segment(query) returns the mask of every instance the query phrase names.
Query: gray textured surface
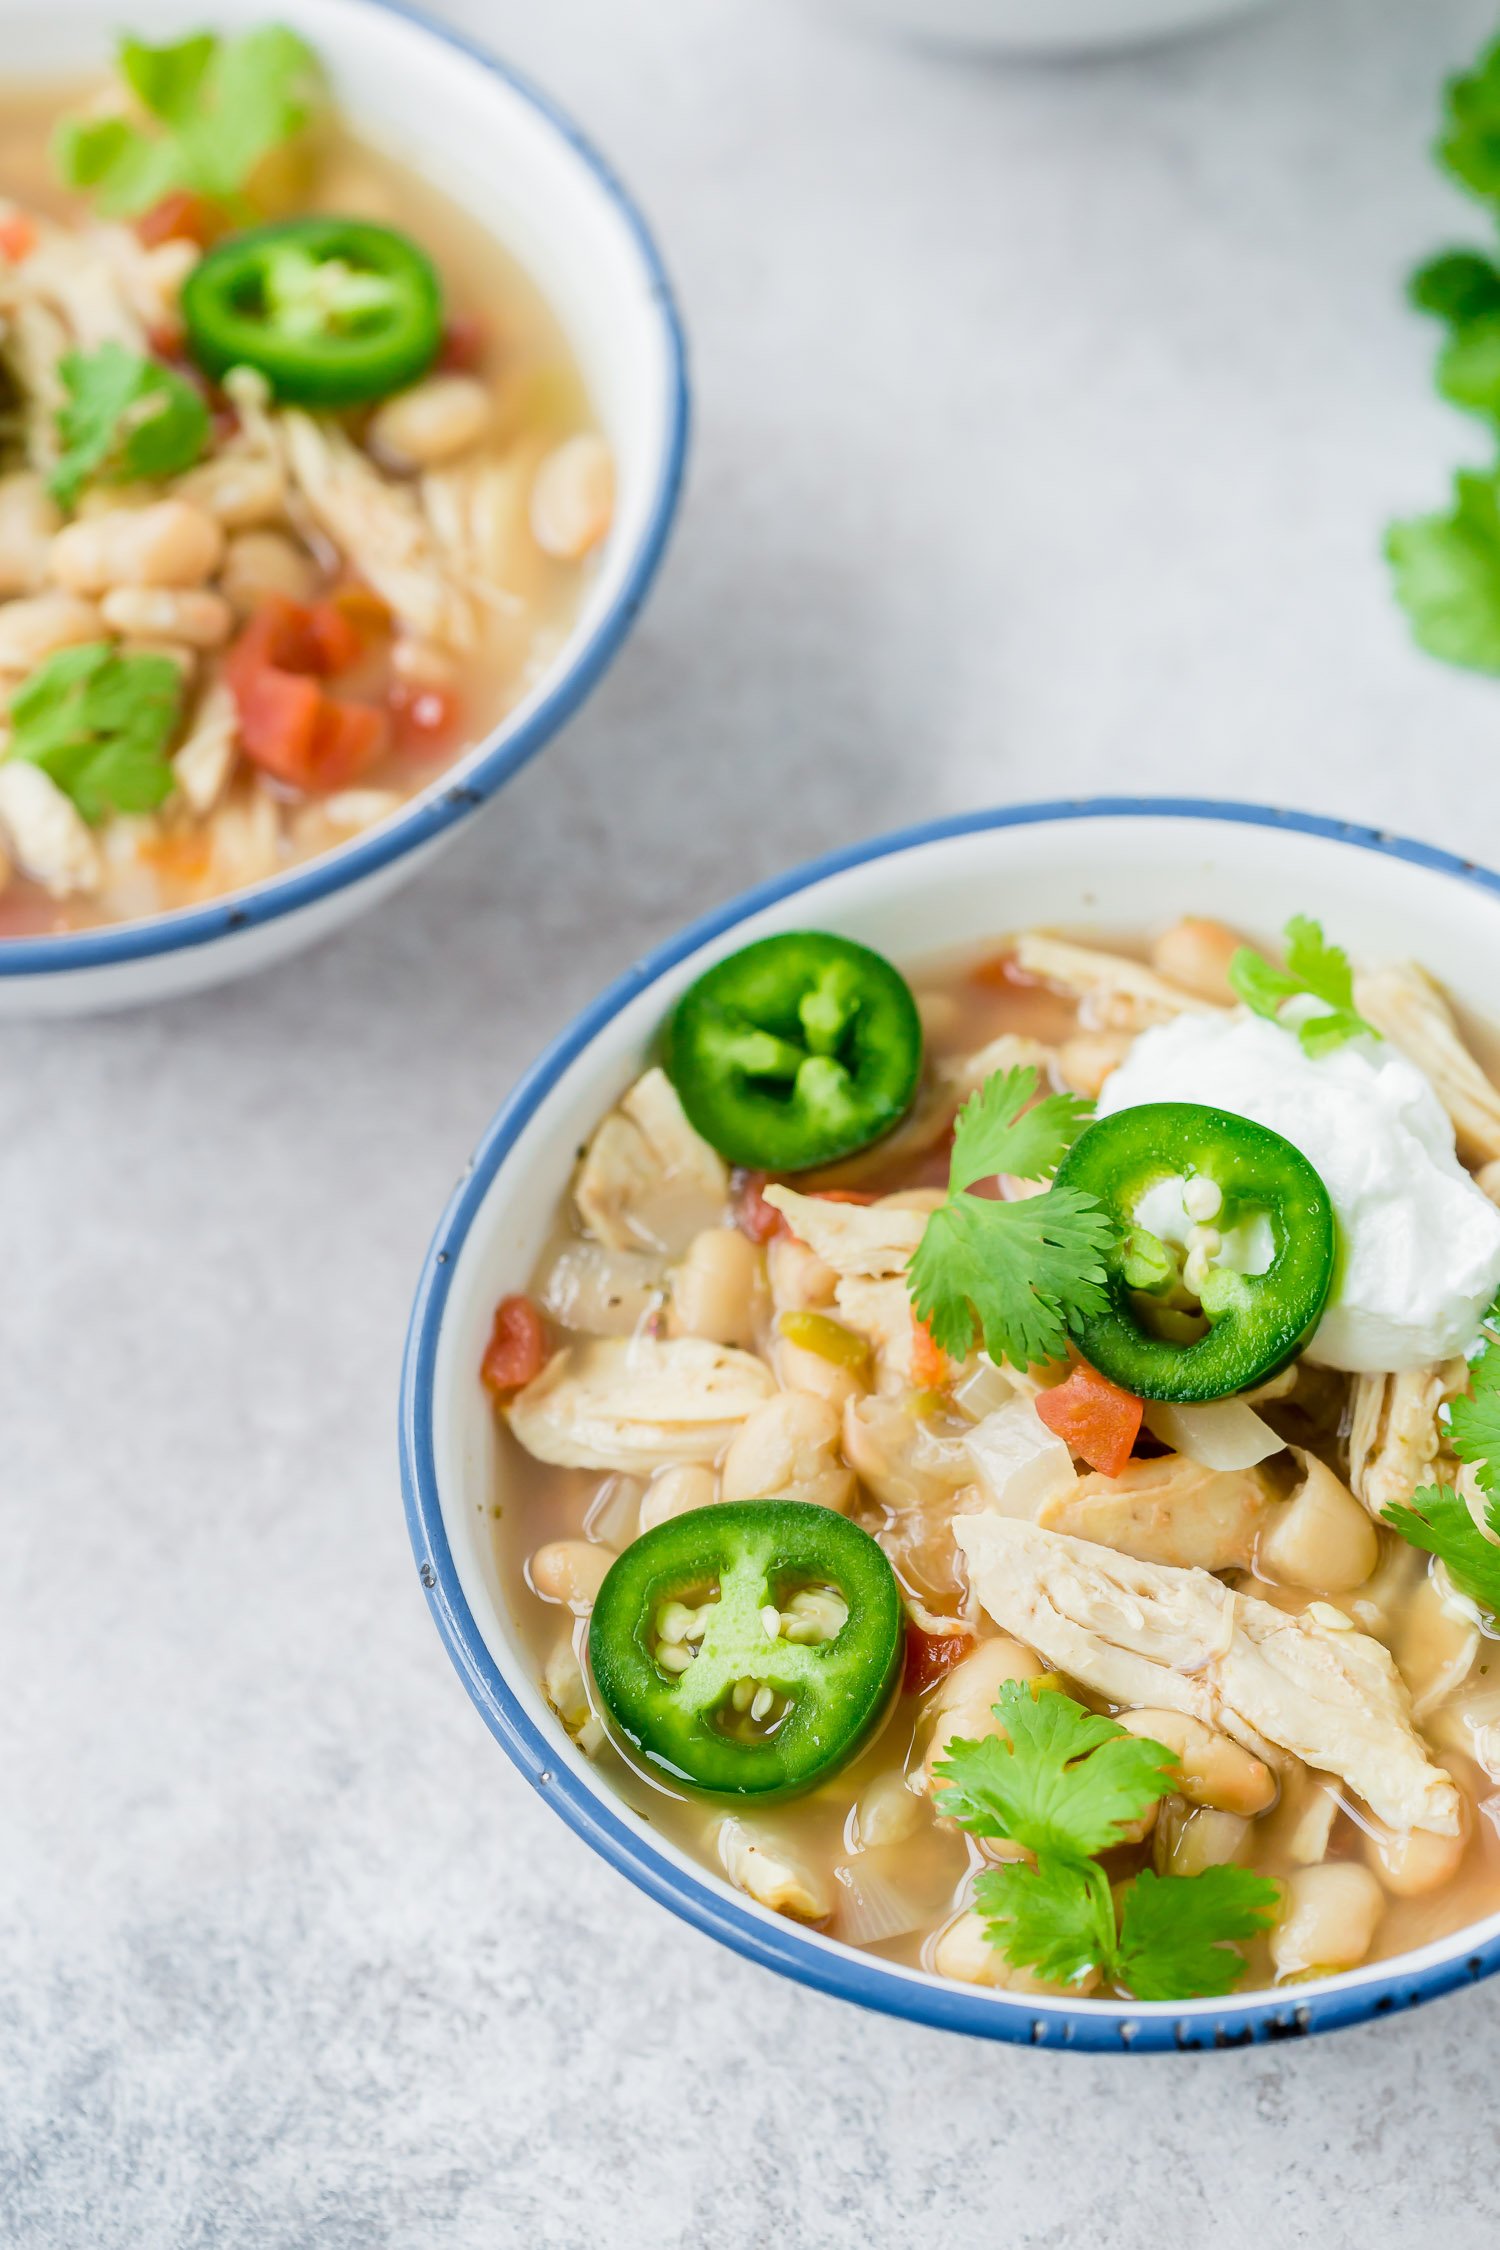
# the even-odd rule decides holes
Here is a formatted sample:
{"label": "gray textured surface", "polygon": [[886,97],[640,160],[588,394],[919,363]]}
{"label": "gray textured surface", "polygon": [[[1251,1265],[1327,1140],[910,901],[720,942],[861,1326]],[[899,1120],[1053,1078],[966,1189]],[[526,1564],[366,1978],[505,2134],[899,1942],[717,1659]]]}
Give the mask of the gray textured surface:
{"label": "gray textured surface", "polygon": [[763,0],[556,0],[543,10],[467,10],[592,123],[659,221],[693,324],[701,423],[687,519],[640,637],[584,718],[426,883],[307,962],[215,999],[111,1022],[5,1035],[0,1070],[5,1601],[0,1642],[0,2242],[41,2250],[448,2250],[968,2244],[1392,2246],[1441,2234],[1448,2250],[1493,2242],[1495,1988],[1309,2048],[1128,2065],[990,2050],[858,2015],[770,1980],[675,1924],[589,1857],[514,1778],[469,1707],[427,1621],[399,1519],[392,1452],[393,1391],[408,1296],[429,1228],[464,1151],[523,1061],[634,950],[742,883],[852,833],[1003,797],[1120,786],[1266,793],[1500,856],[1500,690],[1425,666],[1405,647],[1375,557],[1382,514],[1426,501],[1471,437],[1430,401],[1427,338],[1397,310],[1397,273],[1459,218],[1422,160],[1436,77],[1493,19],[1480,0],[1308,0],[1214,43],[1066,74],[961,69],[858,42]]}

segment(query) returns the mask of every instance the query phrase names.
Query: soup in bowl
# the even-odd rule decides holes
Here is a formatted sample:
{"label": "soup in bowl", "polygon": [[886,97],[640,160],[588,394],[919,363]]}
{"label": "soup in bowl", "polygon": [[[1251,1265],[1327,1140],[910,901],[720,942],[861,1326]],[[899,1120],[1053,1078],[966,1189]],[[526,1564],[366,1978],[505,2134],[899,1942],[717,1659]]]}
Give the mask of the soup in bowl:
{"label": "soup in bowl", "polygon": [[[472,810],[578,699],[623,632],[657,556],[675,494],[682,439],[681,350],[651,250],[615,185],[523,89],[406,18],[326,0],[289,25],[229,6],[220,24],[118,39],[109,70],[70,70],[75,50],[108,52],[78,0],[58,14],[55,74],[8,82],[0,149],[0,986],[20,1003],[68,1005],[204,980],[292,943],[356,902],[341,896]],[[90,970],[154,957],[152,979],[89,976]],[[410,113],[447,119],[442,136],[406,129]]]}
{"label": "soup in bowl", "polygon": [[517,1762],[587,1838],[663,1901],[760,1960],[849,1998],[990,2036],[1129,2048],[1222,2043],[1343,2023],[1487,1972],[1497,1957],[1494,1410],[1500,1120],[1483,983],[1497,916],[1494,880],[1443,856],[1293,815],[1150,805],[1023,809],[879,843],[786,879],[672,943],[590,1011],[511,1097],[438,1231],[411,1330],[402,1436],[411,1528],[430,1602],[473,1696]]}

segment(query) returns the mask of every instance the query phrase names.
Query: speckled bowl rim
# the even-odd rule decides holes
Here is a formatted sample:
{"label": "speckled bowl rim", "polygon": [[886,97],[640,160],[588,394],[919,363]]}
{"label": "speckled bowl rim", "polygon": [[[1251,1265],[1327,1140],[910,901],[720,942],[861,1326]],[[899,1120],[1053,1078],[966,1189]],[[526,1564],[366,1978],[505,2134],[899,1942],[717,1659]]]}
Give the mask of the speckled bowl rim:
{"label": "speckled bowl rim", "polygon": [[596,686],[632,626],[659,566],[680,500],[691,419],[685,332],[664,263],[643,215],[609,163],[569,116],[533,83],[474,40],[404,0],[362,0],[366,7],[405,20],[435,41],[461,53],[486,74],[501,80],[570,146],[620,217],[634,241],[660,324],[664,371],[659,469],[631,563],[612,602],[554,677],[538,706],[511,732],[504,720],[457,760],[446,785],[424,794],[368,834],[265,881],[204,905],[76,933],[0,940],[0,979],[57,975],[155,958],[209,943],[303,909],[369,876],[430,841],[478,809],[552,738]]}
{"label": "speckled bowl rim", "polygon": [[513,1762],[572,1829],[612,1866],[669,1910],[742,1955],[801,1984],[899,2018],[1012,2043],[1114,2054],[1228,2049],[1337,2029],[1406,2010],[1500,1970],[1500,1933],[1468,1945],[1459,1931],[1451,1954],[1412,1970],[1393,1960],[1388,1976],[1357,1970],[1296,1991],[1186,2004],[1178,2011],[1134,2011],[1125,2003],[1080,2008],[951,1983],[855,1951],[744,1906],[693,1878],[617,1815],[608,1794],[565,1768],[506,1682],[462,1592],[444,1523],[436,1473],[433,1408],[437,1348],[455,1262],[516,1140],[570,1066],[628,1004],[700,946],[781,900],[844,870],[941,841],[997,829],[1121,817],[1213,821],[1298,832],[1421,866],[1500,896],[1500,874],[1429,845],[1332,818],[1231,801],[1102,797],[995,808],[914,826],[831,853],[772,879],[701,918],[641,958],[561,1033],[520,1080],[486,1132],[438,1225],[422,1271],[408,1331],[401,1383],[399,1449],[406,1520],[428,1607],[471,1699]]}

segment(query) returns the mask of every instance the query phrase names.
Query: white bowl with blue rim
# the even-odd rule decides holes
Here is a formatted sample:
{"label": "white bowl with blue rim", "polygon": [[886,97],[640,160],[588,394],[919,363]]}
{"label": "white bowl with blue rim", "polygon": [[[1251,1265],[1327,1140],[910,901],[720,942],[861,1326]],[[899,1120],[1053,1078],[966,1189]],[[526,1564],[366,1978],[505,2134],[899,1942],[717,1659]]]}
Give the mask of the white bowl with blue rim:
{"label": "white bowl with blue rim", "polygon": [[[550,667],[516,708],[388,820],[333,851],[212,903],[79,933],[0,940],[0,1018],[87,1012],[187,993],[283,959],[376,903],[428,862],[573,713],[603,673],[629,631],[658,565],[678,501],[687,435],[688,403],[683,336],[662,262],[641,216],[603,158],[544,96],[483,50],[394,0],[299,0],[291,18],[327,64],[338,104],[356,128],[433,179],[461,206],[474,212],[535,279],[565,330],[616,462],[617,512],[572,631]],[[8,74],[44,80],[106,68],[123,15],[115,0],[0,0],[0,49]],[[265,21],[268,0],[169,0],[151,7],[145,29],[156,41],[210,23],[226,31]]]}
{"label": "white bowl with blue rim", "polygon": [[852,847],[768,883],[685,930],[635,966],[566,1029],[511,1093],[475,1153],[435,1233],[415,1302],[403,1375],[400,1442],[408,1525],[427,1602],[470,1697],[521,1773],[599,1854],[666,1907],[748,1957],[814,1988],[936,2026],[1039,2045],[1131,2052],[1223,2047],[1329,2029],[1405,2008],[1493,1973],[1500,1964],[1500,1913],[1411,1953],[1287,1989],[1195,2003],[1043,2000],[958,1984],[848,1947],[769,1912],[669,1841],[620,1798],[570,1740],[539,1689],[491,1541],[492,1503],[505,1497],[494,1411],[477,1375],[497,1298],[527,1284],[568,1184],[576,1149],[644,1065],[674,1000],[713,960],[781,928],[830,927],[906,962],[987,943],[1028,925],[1117,931],[1203,911],[1267,936],[1299,910],[1321,915],[1355,955],[1414,957],[1480,1017],[1500,1012],[1500,875],[1423,845],[1313,816],[1217,802],[1124,799],[1018,807],[966,815]]}

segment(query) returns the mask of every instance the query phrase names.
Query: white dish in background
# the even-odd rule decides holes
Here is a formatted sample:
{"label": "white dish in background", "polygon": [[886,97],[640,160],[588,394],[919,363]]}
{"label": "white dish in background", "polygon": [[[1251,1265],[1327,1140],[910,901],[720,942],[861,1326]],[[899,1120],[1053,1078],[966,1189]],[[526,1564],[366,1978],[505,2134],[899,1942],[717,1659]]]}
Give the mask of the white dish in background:
{"label": "white dish in background", "polygon": [[[671,292],[653,243],[623,188],[568,120],[491,56],[388,0],[300,0],[290,19],[326,62],[338,106],[364,136],[421,172],[482,220],[533,277],[565,331],[616,464],[616,514],[574,626],[553,667],[506,718],[384,823],[287,872],[208,904],[89,931],[0,941],[0,1018],[81,1014],[195,991],[286,957],[363,911],[415,873],[564,722],[599,678],[631,626],[663,550],[679,492],[688,418],[684,350]],[[109,0],[0,0],[0,51],[12,80],[104,71],[125,14]],[[265,0],[167,0],[137,26],[156,42],[207,24],[229,31],[267,20]]]}
{"label": "white dish in background", "polygon": [[814,0],[820,10],[922,41],[1033,56],[1060,55],[1122,48],[1204,28],[1267,5],[1275,0]]}

